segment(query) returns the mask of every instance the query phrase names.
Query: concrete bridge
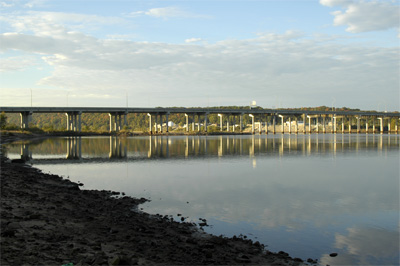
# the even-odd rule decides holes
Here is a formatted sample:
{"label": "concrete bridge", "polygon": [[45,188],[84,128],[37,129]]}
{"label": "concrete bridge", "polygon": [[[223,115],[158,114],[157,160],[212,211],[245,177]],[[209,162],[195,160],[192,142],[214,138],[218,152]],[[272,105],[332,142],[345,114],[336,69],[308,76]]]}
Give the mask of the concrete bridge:
{"label": "concrete bridge", "polygon": [[[345,122],[355,117],[357,120],[357,133],[361,133],[360,122],[361,119],[366,119],[366,133],[371,132],[370,127],[372,127],[372,133],[377,133],[376,120],[378,120],[379,132],[384,133],[385,122],[389,132],[399,133],[399,125],[400,113],[396,112],[377,112],[355,111],[317,111],[282,109],[234,109],[212,108],[138,108],[134,107],[130,108],[104,107],[0,107],[0,112],[11,113],[20,113],[21,119],[21,128],[26,129],[33,113],[65,113],[67,117],[67,122],[66,129],[69,131],[81,131],[81,113],[108,113],[110,118],[109,123],[109,132],[121,130],[122,126],[127,124],[127,115],[131,113],[146,113],[149,118],[149,130],[150,134],[155,133],[169,132],[168,120],[169,114],[182,113],[186,115],[186,131],[189,131],[189,120],[191,121],[192,131],[195,131],[195,124],[200,132],[200,126],[203,122],[205,132],[207,132],[208,122],[207,116],[211,114],[217,114],[220,118],[220,129],[223,129],[222,116],[233,117],[234,124],[229,126],[229,118],[226,127],[227,132],[243,132],[243,115],[249,115],[252,119],[252,128],[251,132],[255,134],[257,124],[259,133],[263,131],[262,124],[265,125],[265,133],[299,133],[300,124],[302,124],[302,133],[310,133],[314,132],[319,133],[321,127],[321,133],[326,133],[327,129],[327,123],[330,124],[331,133],[337,133],[338,129],[343,133],[347,132],[351,133],[351,122],[346,130]],[[395,128],[391,128],[391,121],[395,119]],[[271,129],[268,129],[268,120],[272,120]],[[372,125],[367,123],[372,117]],[[166,121],[165,125],[165,129],[163,129],[163,121]],[[280,130],[277,129],[280,119]],[[240,121],[238,127],[236,121]],[[288,124],[285,128],[285,123]]]}

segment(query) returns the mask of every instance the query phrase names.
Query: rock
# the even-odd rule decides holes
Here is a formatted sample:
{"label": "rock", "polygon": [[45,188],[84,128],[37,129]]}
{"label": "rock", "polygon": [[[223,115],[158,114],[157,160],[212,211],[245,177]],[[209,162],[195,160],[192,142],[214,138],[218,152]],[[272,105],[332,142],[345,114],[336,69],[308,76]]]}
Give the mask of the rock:
{"label": "rock", "polygon": [[13,159],[12,158],[11,163],[24,163],[27,162],[23,159]]}
{"label": "rock", "polygon": [[251,261],[249,257],[241,253],[234,259],[238,262],[241,263],[250,263]]}
{"label": "rock", "polygon": [[337,253],[332,253],[328,256],[333,257],[335,257],[339,254]]}

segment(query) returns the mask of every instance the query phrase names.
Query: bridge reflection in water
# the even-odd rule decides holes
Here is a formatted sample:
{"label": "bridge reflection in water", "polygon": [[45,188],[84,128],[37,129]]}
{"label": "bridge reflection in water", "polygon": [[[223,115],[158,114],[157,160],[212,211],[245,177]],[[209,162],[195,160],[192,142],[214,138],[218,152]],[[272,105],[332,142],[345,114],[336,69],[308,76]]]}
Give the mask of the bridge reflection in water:
{"label": "bridge reflection in water", "polygon": [[36,164],[49,163],[66,163],[65,161],[80,163],[85,163],[116,160],[173,159],[192,159],[209,157],[213,158],[243,156],[253,157],[260,156],[288,156],[301,155],[305,156],[320,155],[334,155],[338,152],[342,153],[367,150],[375,150],[380,152],[393,148],[398,149],[400,141],[399,136],[375,135],[354,135],[329,134],[325,135],[292,135],[270,136],[258,135],[240,136],[155,136],[129,138],[113,137],[102,137],[84,138],[80,137],[52,138],[38,142],[13,144],[8,147],[10,158],[20,155],[22,159]]}

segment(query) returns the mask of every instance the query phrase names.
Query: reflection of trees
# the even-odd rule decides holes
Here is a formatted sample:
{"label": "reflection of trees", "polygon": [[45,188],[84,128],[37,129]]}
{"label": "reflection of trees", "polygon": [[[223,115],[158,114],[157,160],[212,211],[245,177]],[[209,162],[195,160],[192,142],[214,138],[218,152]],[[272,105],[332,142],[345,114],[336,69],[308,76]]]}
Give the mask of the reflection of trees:
{"label": "reflection of trees", "polygon": [[[257,136],[210,136],[206,137],[194,136],[177,137],[161,136],[126,138],[122,137],[97,137],[93,138],[87,137],[80,137],[78,142],[77,137],[61,138],[52,138],[37,142],[29,143],[29,152],[34,155],[66,154],[70,158],[83,156],[87,158],[96,157],[121,157],[137,156],[145,158],[158,157],[164,158],[210,156],[255,156],[266,155],[275,156],[276,154],[288,156],[297,155],[325,155],[367,150],[385,151],[389,149],[397,149],[399,141],[397,137],[392,138],[380,135],[372,136],[358,136],[350,137],[346,135],[325,135],[315,136],[305,135]],[[12,153],[21,149],[21,145],[9,145],[8,150]]]}

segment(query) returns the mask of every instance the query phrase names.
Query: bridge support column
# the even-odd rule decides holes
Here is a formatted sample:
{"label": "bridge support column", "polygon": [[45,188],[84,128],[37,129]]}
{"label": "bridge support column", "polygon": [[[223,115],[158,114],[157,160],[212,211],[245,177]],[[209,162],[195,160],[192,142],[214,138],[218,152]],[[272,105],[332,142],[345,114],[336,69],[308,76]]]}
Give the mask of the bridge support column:
{"label": "bridge support column", "polygon": [[289,117],[289,134],[291,134],[291,117]]}
{"label": "bridge support column", "polygon": [[155,130],[154,130],[157,135],[158,131],[158,114],[155,114],[154,125]]}
{"label": "bridge support column", "polygon": [[265,134],[268,135],[268,115],[265,115]]}
{"label": "bridge support column", "polygon": [[152,115],[149,113],[147,114],[149,118],[149,133],[152,134]]}
{"label": "bridge support column", "polygon": [[307,114],[303,114],[303,134],[306,134],[306,120]]}
{"label": "bridge support column", "polygon": [[223,115],[222,114],[218,114],[218,117],[220,117],[220,130],[222,133],[223,129],[223,124],[222,117]]}
{"label": "bridge support column", "polygon": [[378,120],[380,120],[380,134],[383,134],[383,118],[379,117]]}
{"label": "bridge support column", "polygon": [[295,123],[296,129],[295,134],[298,134],[298,118],[296,115],[295,119]]}
{"label": "bridge support column", "polygon": [[391,132],[391,119],[389,116],[388,121],[388,134],[392,133]]}
{"label": "bridge support column", "polygon": [[21,121],[21,129],[28,129],[29,127],[29,122],[31,121],[32,113],[33,112],[22,112],[20,113]]}
{"label": "bridge support column", "polygon": [[236,115],[233,115],[233,126],[232,131],[235,132],[236,120]]}
{"label": "bridge support column", "polygon": [[81,124],[82,120],[81,118],[82,112],[79,112],[78,115],[78,131],[81,132],[82,132],[82,128]]}
{"label": "bridge support column", "polygon": [[323,116],[323,132],[325,135],[326,131],[326,118],[327,117]]}
{"label": "bridge support column", "polygon": [[309,133],[310,135],[312,131],[311,128],[311,116],[307,116],[309,120]]}
{"label": "bridge support column", "polygon": [[284,116],[282,115],[278,115],[281,119],[281,133],[284,134]]}
{"label": "bridge support column", "polygon": [[240,114],[240,133],[244,132],[243,131],[243,114]]}
{"label": "bridge support column", "polygon": [[372,133],[375,134],[376,133],[375,122],[375,117],[373,117],[372,120],[372,128],[373,126]]}
{"label": "bridge support column", "polygon": [[186,126],[186,132],[190,131],[189,130],[189,127],[188,114],[185,114]]}
{"label": "bridge support column", "polygon": [[77,112],[79,113],[73,112],[68,112],[70,113],[66,113],[67,119],[67,131],[81,131],[81,113],[83,112]]}
{"label": "bridge support column", "polygon": [[332,133],[337,133],[336,118],[335,114],[332,118],[333,127],[332,128]]}
{"label": "bridge support column", "polygon": [[275,113],[272,117],[272,133],[275,134],[276,134],[276,117]]}
{"label": "bridge support column", "polygon": [[351,130],[352,124],[352,118],[353,117],[349,116],[349,134],[351,134],[351,132],[352,128]]}
{"label": "bridge support column", "polygon": [[251,130],[252,134],[255,134],[255,126],[254,115],[253,114],[249,114],[249,115],[252,119],[252,132]]}
{"label": "bridge support column", "polygon": [[316,133],[319,134],[319,117],[321,116],[317,116],[316,119]]}
{"label": "bridge support column", "polygon": [[[112,115],[113,114],[109,113],[109,132],[112,132]],[[69,130],[69,126],[68,125],[67,130]]]}
{"label": "bridge support column", "polygon": [[357,134],[361,133],[360,132],[360,116],[355,117],[357,118]]}
{"label": "bridge support column", "polygon": [[230,117],[231,116],[227,115],[227,132],[231,131],[230,130],[230,125],[229,121]]}
{"label": "bridge support column", "polygon": [[368,116],[366,119],[366,133],[367,135],[369,130],[368,125],[369,127],[368,122]]}
{"label": "bridge support column", "polygon": [[344,128],[345,124],[344,123],[345,118],[343,115],[342,120],[342,134],[343,134],[345,129]]}
{"label": "bridge support column", "polygon": [[169,113],[166,113],[166,132],[169,133]]}

